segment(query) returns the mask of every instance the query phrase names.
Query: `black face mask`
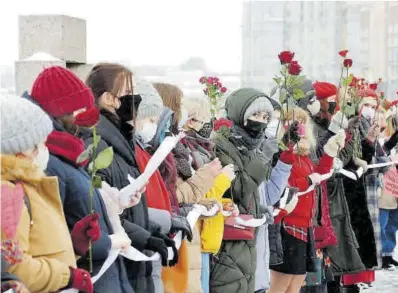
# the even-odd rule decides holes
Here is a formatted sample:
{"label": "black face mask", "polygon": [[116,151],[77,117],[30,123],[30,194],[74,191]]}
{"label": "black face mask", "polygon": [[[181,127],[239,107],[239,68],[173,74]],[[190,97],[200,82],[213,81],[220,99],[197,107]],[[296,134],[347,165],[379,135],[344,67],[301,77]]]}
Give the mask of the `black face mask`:
{"label": "black face mask", "polygon": [[327,128],[329,125],[329,120],[326,118],[322,118],[318,116],[314,116],[316,117],[313,117],[314,122],[318,125],[324,128]]}
{"label": "black face mask", "polygon": [[336,108],[336,102],[331,102],[327,103],[329,104],[328,112],[333,115]]}
{"label": "black face mask", "polygon": [[142,100],[141,96],[137,94],[138,95],[127,95],[120,97],[121,106],[116,111],[117,114],[120,118],[122,122],[125,122],[132,121],[136,115],[137,110],[139,105]]}
{"label": "black face mask", "polygon": [[260,122],[248,119],[247,121],[247,125],[244,126],[245,131],[249,134],[250,137],[254,138],[258,138],[264,133],[267,126],[267,123]]}

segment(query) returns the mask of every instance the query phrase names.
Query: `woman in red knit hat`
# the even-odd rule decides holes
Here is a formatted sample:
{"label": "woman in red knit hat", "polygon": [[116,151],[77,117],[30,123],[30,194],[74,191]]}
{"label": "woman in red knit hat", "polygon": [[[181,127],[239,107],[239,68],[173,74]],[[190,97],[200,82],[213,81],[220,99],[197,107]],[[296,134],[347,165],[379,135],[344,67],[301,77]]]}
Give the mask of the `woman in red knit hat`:
{"label": "woman in red knit hat", "polygon": [[[310,191],[299,197],[299,201],[295,209],[289,214],[282,219],[282,231],[281,229],[284,257],[283,264],[270,266],[271,272],[271,287],[269,292],[274,293],[294,293],[299,292],[305,278],[307,272],[312,272],[315,268],[315,248],[313,232],[313,222],[314,210],[316,206],[315,191]],[[297,188],[300,192],[304,192],[312,185],[318,185],[322,180],[321,174],[326,174],[330,172],[333,164],[333,158],[337,156],[338,149],[344,146],[345,136],[345,132],[340,132],[336,135],[330,138],[324,147],[325,153],[321,158],[319,163],[316,167],[309,157],[310,152],[316,145],[316,141],[313,135],[312,123],[306,111],[299,108],[294,108],[287,112],[285,116],[284,123],[293,123],[293,119],[299,126],[299,131],[300,139],[292,137],[289,146],[293,148],[294,152],[284,154],[289,155],[293,165],[288,182],[289,186]]]}

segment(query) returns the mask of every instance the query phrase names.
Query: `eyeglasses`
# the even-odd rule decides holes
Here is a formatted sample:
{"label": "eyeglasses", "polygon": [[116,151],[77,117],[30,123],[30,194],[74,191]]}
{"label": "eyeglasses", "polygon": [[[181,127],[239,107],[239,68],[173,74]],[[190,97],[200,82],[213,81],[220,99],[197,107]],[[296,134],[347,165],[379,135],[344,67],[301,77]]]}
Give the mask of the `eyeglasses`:
{"label": "eyeglasses", "polygon": [[205,124],[207,122],[199,120],[195,118],[191,118],[192,121],[202,124]]}

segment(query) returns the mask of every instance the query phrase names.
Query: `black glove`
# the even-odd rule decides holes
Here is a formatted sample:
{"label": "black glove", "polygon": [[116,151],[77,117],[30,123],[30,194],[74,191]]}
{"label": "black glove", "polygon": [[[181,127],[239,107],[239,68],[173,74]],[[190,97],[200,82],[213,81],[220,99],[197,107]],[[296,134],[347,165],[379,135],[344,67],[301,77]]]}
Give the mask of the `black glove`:
{"label": "black glove", "polygon": [[[174,258],[172,260],[168,261],[168,266],[175,266],[178,262],[178,251],[175,244],[175,241],[167,236],[158,232],[154,235],[157,237],[163,240],[166,246],[172,248],[174,254]],[[167,263],[166,264],[167,266]]]}
{"label": "black glove", "polygon": [[164,240],[161,238],[155,236],[151,236],[148,240],[145,249],[147,249],[159,253],[161,257],[162,266],[167,266],[168,260],[168,249],[166,244]]}
{"label": "black glove", "polygon": [[293,146],[294,145],[300,141],[300,137],[298,133],[299,126],[299,122],[298,121],[294,121],[290,126],[288,130],[284,135],[282,139],[282,141],[287,147],[289,143],[289,133],[290,135],[290,142]]}
{"label": "black glove", "polygon": [[171,220],[172,222],[170,233],[172,234],[176,233],[180,231],[182,232],[183,239],[186,237],[189,242],[191,242],[193,238],[193,235],[192,230],[186,218],[185,217],[177,216],[173,216]]}

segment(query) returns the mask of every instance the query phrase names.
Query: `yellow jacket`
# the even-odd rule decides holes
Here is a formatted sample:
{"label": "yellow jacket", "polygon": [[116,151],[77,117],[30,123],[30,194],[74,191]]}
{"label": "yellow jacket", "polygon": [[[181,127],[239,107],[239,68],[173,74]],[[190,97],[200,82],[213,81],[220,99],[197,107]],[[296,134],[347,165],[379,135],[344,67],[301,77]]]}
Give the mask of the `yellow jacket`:
{"label": "yellow jacket", "polygon": [[[18,181],[22,184],[25,194],[29,200],[31,209],[31,217],[25,204],[24,205],[15,238],[18,242],[23,254],[22,262],[9,267],[8,271],[18,276],[21,280],[32,293],[39,292],[55,292],[67,286],[70,278],[70,272],[69,267],[76,267],[76,261],[69,231],[65,219],[58,189],[58,181],[56,177],[46,177],[42,171],[29,159],[17,157],[13,155],[0,155],[1,164],[1,184],[7,184],[13,188]],[[6,238],[2,231],[2,239]]]}
{"label": "yellow jacket", "polygon": [[[223,236],[224,224],[224,217],[222,213],[218,213],[215,217],[208,218],[202,220],[201,227],[201,251],[214,254],[218,252],[220,248]],[[215,199],[221,203],[223,200],[223,196],[226,191],[230,188],[231,184],[231,180],[224,174],[220,174],[215,180],[214,184],[210,191],[205,194],[205,199]]]}

